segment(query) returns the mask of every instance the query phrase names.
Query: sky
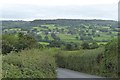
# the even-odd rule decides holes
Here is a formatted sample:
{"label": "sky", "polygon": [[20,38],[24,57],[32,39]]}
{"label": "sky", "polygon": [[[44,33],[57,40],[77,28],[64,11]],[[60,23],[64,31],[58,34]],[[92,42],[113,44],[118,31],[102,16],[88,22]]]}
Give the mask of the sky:
{"label": "sky", "polygon": [[118,4],[119,0],[0,0],[0,20],[27,20],[42,19],[98,19],[113,20],[117,20],[118,18]]}

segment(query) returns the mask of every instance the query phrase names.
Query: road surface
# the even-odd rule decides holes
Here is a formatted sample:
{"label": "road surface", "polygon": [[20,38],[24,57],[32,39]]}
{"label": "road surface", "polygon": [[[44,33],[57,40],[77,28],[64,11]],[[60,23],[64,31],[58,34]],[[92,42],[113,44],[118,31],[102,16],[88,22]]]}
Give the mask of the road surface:
{"label": "road surface", "polygon": [[58,68],[57,71],[58,74],[57,75],[58,78],[102,78],[104,77],[100,77],[92,75],[91,75],[84,73],[79,72],[66,69],[60,68]]}

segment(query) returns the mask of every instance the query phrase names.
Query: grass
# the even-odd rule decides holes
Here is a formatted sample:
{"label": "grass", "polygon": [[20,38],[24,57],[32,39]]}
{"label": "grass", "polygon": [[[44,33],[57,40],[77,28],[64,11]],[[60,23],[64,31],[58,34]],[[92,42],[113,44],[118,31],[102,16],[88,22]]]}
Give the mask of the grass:
{"label": "grass", "polygon": [[102,33],[101,31],[100,36],[101,37],[94,37],[93,39],[98,41],[107,40],[111,40],[111,36],[109,35],[106,34],[108,33]]}
{"label": "grass", "polygon": [[[53,40],[53,39],[50,34],[47,35],[49,39],[49,40]],[[40,34],[42,37],[43,40],[45,36],[47,36],[43,33]]]}
{"label": "grass", "polygon": [[58,29],[62,29],[62,28],[66,29],[67,26],[56,26],[53,24],[45,24],[47,25],[43,25],[41,26],[46,26],[50,29],[52,30],[58,28]]}
{"label": "grass", "polygon": [[81,43],[83,41],[78,40],[74,37],[76,37],[76,35],[72,35],[64,34],[59,34],[56,36],[60,37],[61,40],[66,42],[70,42]]}
{"label": "grass", "polygon": [[62,34],[58,34],[58,35],[62,40],[67,39],[75,39],[76,36],[74,35]]}
{"label": "grass", "polygon": [[[57,34],[58,38],[59,36],[61,40],[66,42],[70,42],[81,43],[81,41],[76,39],[75,37],[79,35],[75,34],[77,35],[71,35],[65,34],[59,33],[61,34]],[[116,32],[111,32],[113,33],[110,35],[107,34],[109,33],[102,32],[98,33],[100,34],[100,37],[93,37],[93,39],[97,41],[102,43],[102,41],[108,41],[112,39],[112,38],[111,35],[112,35],[114,36],[118,33]],[[66,31],[68,31],[67,26],[57,26],[53,24],[47,24],[43,25],[40,26],[47,26],[48,28],[49,29],[38,27],[32,27],[35,28],[39,30],[46,30],[51,29],[52,30],[58,28],[58,29],[62,29],[62,28]],[[53,40],[53,39],[49,33],[48,36],[49,40]],[[41,34],[44,39],[45,35],[44,32],[43,34],[42,32]],[[104,28],[108,28],[110,27],[104,26]],[[88,27],[90,26],[85,26]],[[104,42],[103,44],[105,44]]]}
{"label": "grass", "polygon": [[45,42],[39,42],[39,44],[45,45],[49,45],[49,43]]}
{"label": "grass", "polygon": [[52,30],[58,28],[58,29],[62,29],[62,27],[65,31],[66,30],[66,26],[56,26],[53,24],[48,24],[44,25],[40,25],[43,26],[47,26],[48,28],[48,29],[35,26],[34,25],[33,29],[42,30],[46,30],[51,29]]}
{"label": "grass", "polygon": [[104,52],[104,48],[97,48],[99,49],[85,50],[71,51],[62,51],[57,54],[56,55],[56,60],[58,64],[59,67],[65,68],[77,71],[88,73],[92,74],[101,75],[102,73],[100,69],[100,65],[102,65],[98,62],[102,59],[101,56]]}
{"label": "grass", "polygon": [[97,42],[99,46],[100,45],[102,44],[105,45],[107,44],[107,42]]}
{"label": "grass", "polygon": [[118,47],[119,47],[118,43],[118,39],[114,39],[116,40],[113,40],[105,45],[105,49],[103,46],[96,49],[84,50],[83,49],[75,51],[61,51],[57,53],[59,54],[56,54],[56,61],[59,67],[65,68],[73,70],[82,72],[91,74],[103,76],[107,77],[118,78]]}

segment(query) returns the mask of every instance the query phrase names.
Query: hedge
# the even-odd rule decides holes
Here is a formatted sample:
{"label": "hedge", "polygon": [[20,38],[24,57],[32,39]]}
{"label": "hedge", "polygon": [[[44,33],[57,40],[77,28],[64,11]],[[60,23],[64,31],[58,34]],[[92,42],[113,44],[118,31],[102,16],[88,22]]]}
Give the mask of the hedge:
{"label": "hedge", "polygon": [[54,57],[49,54],[44,52],[44,51],[36,49],[31,49],[33,50],[25,50],[18,53],[16,53],[14,52],[7,55],[3,56],[2,72],[3,78],[56,78],[56,65]]}

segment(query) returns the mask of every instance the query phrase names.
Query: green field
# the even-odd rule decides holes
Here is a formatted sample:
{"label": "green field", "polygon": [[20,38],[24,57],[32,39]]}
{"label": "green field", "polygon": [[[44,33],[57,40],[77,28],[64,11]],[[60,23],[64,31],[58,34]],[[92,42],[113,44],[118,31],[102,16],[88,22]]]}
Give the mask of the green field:
{"label": "green field", "polygon": [[39,44],[45,45],[49,45],[49,43],[45,42],[39,42]]}

